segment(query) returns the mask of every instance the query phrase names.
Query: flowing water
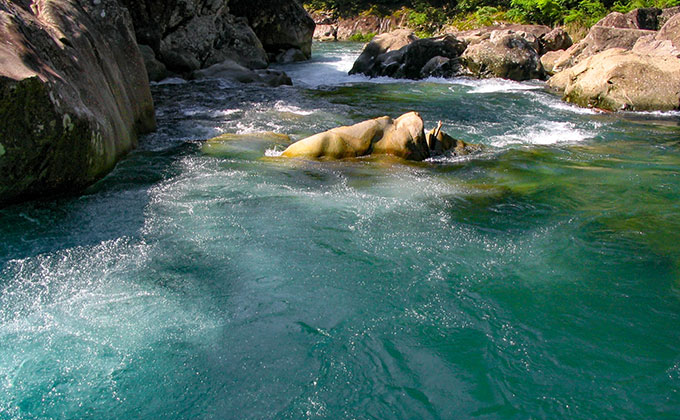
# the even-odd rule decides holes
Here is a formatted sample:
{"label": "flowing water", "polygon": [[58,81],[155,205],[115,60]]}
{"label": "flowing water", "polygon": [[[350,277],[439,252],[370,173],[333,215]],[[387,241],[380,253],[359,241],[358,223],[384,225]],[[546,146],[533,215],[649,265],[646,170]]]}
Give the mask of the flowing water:
{"label": "flowing water", "polygon": [[[679,113],[604,114],[562,103],[540,83],[460,79],[407,82],[345,75],[361,47],[353,44],[316,45],[314,61],[285,67],[297,86],[271,89],[212,81],[185,83],[170,81],[153,86],[160,128],[110,174],[80,197],[22,204],[0,210],[0,419],[637,419],[676,419],[680,417],[680,117]],[[396,116],[417,109],[430,129],[441,119],[450,135],[487,146],[481,155],[409,163],[392,159],[358,159],[333,162],[299,161],[276,157],[288,142],[264,132],[286,133],[296,140],[312,133],[382,115]],[[250,134],[221,142],[203,141],[222,133]]]}

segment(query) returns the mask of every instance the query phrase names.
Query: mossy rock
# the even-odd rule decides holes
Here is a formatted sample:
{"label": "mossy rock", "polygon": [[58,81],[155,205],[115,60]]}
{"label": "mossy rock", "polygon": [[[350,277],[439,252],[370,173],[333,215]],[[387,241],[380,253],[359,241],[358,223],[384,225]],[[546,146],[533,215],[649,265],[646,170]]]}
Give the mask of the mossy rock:
{"label": "mossy rock", "polygon": [[107,169],[97,161],[93,161],[93,157],[102,155],[101,137],[91,129],[89,122],[69,114],[59,114],[50,99],[47,85],[35,77],[17,81],[0,76],[0,119],[4,122],[0,126],[0,141],[2,145],[0,156],[0,205],[23,199],[76,191],[83,188],[94,180],[97,174]]}

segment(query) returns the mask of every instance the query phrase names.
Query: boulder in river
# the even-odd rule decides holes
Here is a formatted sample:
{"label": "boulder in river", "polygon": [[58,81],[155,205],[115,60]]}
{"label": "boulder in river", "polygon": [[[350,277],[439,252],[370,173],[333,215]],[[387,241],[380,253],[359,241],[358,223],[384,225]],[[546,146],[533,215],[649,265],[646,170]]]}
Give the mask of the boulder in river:
{"label": "boulder in river", "polygon": [[204,69],[193,72],[192,77],[195,79],[221,79],[243,83],[254,83],[274,87],[285,85],[292,85],[291,79],[285,72],[277,70],[263,69],[252,70],[245,67],[232,60],[227,59],[221,63],[216,64]]}
{"label": "boulder in river", "polygon": [[[419,79],[431,76],[439,76],[450,77],[460,74],[458,60],[466,45],[451,34],[436,38],[419,39],[411,40],[406,38],[409,42],[397,50],[379,47],[384,40],[380,38],[376,44],[369,43],[362,54],[356,62],[350,74],[361,73],[373,77],[384,76],[403,79]],[[364,52],[383,50],[386,51],[377,55],[371,55],[367,61]]]}
{"label": "boulder in river", "polygon": [[267,52],[245,17],[237,17],[230,13],[226,0],[188,0],[167,2],[162,0],[120,0],[129,10],[133,20],[138,42],[150,46],[153,50],[157,59],[173,72],[182,75],[186,75],[197,69],[204,68],[228,59],[232,59],[249,68],[265,68],[268,63]]}
{"label": "boulder in river", "polygon": [[613,48],[632,49],[639,38],[654,33],[653,31],[637,29],[627,29],[596,25],[592,27],[586,37],[578,43],[573,45],[562,53],[559,57],[554,60],[552,72],[557,72],[573,66],[577,64],[582,60],[606,50]]}
{"label": "boulder in river", "polygon": [[441,123],[426,136],[424,132],[424,122],[417,112],[409,112],[394,120],[386,116],[365,121],[349,126],[338,127],[306,138],[292,144],[281,155],[285,157],[292,157],[338,159],[364,156],[369,155],[394,155],[408,160],[421,161],[433,155],[451,153],[457,156],[481,150],[480,146],[468,144],[460,140],[453,139],[441,130]]}
{"label": "boulder in river", "polygon": [[511,30],[497,30],[491,32],[488,37],[471,44],[462,55],[461,59],[471,74],[478,77],[497,77],[520,81],[531,79],[543,78],[545,74],[536,49],[522,36]]}
{"label": "boulder in river", "polygon": [[78,191],[95,181],[111,170],[118,160],[137,145],[137,134],[155,129],[154,109],[147,76],[128,12],[114,0],[87,1],[83,0],[51,0],[31,3],[7,1],[0,2],[0,117],[0,204],[31,198]]}
{"label": "boulder in river", "polygon": [[349,73],[350,74],[363,74],[371,76],[379,75],[375,69],[378,58],[383,55],[392,51],[396,51],[418,39],[412,30],[403,29],[399,29],[394,31],[376,36],[364,48],[360,56],[358,57]]}

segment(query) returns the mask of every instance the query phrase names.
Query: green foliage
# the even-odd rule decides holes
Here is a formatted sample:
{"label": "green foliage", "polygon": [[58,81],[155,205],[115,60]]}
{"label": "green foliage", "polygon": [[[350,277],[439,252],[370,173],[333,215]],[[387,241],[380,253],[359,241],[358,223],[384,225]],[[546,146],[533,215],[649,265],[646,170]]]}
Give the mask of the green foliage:
{"label": "green foliage", "polygon": [[660,8],[665,8],[672,7],[680,5],[680,0],[630,0],[627,2],[623,2],[620,0],[615,2],[612,8],[613,11],[617,11],[622,13],[626,13],[637,8],[655,7]]}
{"label": "green foliage", "polygon": [[565,12],[565,8],[560,4],[558,0],[511,0],[511,15],[517,19],[528,23],[532,22],[536,23],[549,25],[560,22]]}
{"label": "green foliage", "polygon": [[599,0],[582,0],[576,9],[569,10],[564,18],[564,22],[568,24],[571,23],[575,23],[587,27],[592,26],[605,16],[608,12],[604,5]]}
{"label": "green foliage", "polygon": [[348,40],[354,42],[364,42],[362,43],[370,42],[376,35],[376,33],[372,32],[364,34],[362,33],[356,33],[350,36]]}
{"label": "green foliage", "polygon": [[485,26],[494,24],[494,17],[498,14],[499,10],[495,7],[489,6],[483,6],[475,12],[475,16],[476,22],[481,26]]}

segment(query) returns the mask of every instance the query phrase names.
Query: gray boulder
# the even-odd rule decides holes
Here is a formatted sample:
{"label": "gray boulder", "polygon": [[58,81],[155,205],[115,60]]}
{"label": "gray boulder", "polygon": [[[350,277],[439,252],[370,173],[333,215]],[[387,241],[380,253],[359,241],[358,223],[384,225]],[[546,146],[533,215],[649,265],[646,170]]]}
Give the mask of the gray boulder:
{"label": "gray boulder", "polygon": [[148,77],[150,81],[159,81],[169,77],[171,73],[167,69],[165,65],[157,59],[153,50],[150,46],[146,45],[139,45],[140,52],[141,52],[145,67],[147,71]]}
{"label": "gray boulder", "polygon": [[378,57],[392,51],[396,51],[418,39],[412,30],[403,29],[399,29],[394,31],[377,36],[366,45],[360,55],[355,62],[349,74],[363,74],[371,76],[374,72],[373,68],[375,65]]}
{"label": "gray boulder", "polygon": [[[278,61],[281,57],[292,58],[299,61],[309,59],[311,55],[311,45],[316,23],[297,0],[258,0],[255,5],[251,0],[228,0],[230,14],[245,18],[261,42],[271,61]],[[301,54],[284,54],[291,49],[298,50]]]}
{"label": "gray boulder", "polygon": [[465,51],[461,58],[470,73],[477,77],[497,77],[520,81],[532,79],[543,78],[545,74],[538,53],[532,44],[523,37],[510,30],[497,30],[490,33],[488,39],[483,39],[469,46]]}
{"label": "gray boulder", "polygon": [[267,55],[255,33],[244,18],[239,19],[230,13],[226,0],[120,0],[129,10],[133,20],[138,42],[150,46],[154,51],[156,58],[171,71],[185,76],[195,70],[219,63],[228,58],[252,68],[264,68],[268,63]]}
{"label": "gray boulder", "polygon": [[599,26],[626,29],[659,30],[659,17],[662,13],[662,10],[657,8],[637,8],[625,14],[618,12],[612,12],[599,21],[595,26]]}
{"label": "gray boulder", "polygon": [[539,37],[540,50],[538,52],[542,55],[550,52],[567,49],[573,45],[573,41],[567,32],[561,28],[556,28],[551,31]]}
{"label": "gray boulder", "polygon": [[143,61],[137,45],[128,11],[113,0],[88,1],[84,0],[46,0],[38,2],[1,0],[0,8],[0,118],[3,122],[0,126],[0,205],[25,199],[79,191],[109,172],[119,159],[137,145],[138,134],[155,129],[154,109]]}
{"label": "gray boulder", "polygon": [[[447,35],[438,38],[416,39],[396,50],[388,50],[388,48],[379,48],[387,51],[374,57],[371,55],[370,60],[363,61],[357,60],[350,74],[361,73],[371,77],[383,76],[406,79],[419,79],[431,76],[451,77],[460,73],[459,58],[466,46],[465,44],[451,35]],[[364,51],[378,51],[376,45],[369,44]],[[382,38],[377,42],[383,42]]]}

